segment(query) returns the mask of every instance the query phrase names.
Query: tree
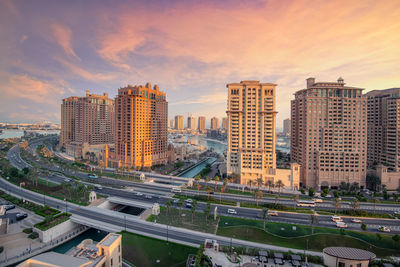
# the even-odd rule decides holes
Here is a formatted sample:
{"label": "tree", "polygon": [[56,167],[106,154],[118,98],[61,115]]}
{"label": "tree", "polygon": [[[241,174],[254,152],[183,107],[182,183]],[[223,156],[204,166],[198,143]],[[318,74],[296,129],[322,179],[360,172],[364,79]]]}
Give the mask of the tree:
{"label": "tree", "polygon": [[296,211],[296,205],[299,198],[299,197],[296,193],[293,197],[294,210]]}
{"label": "tree", "polygon": [[315,191],[314,188],[310,187],[312,188],[309,188],[309,196],[312,197],[315,195]]}
{"label": "tree", "polygon": [[207,186],[206,190],[207,190],[208,195],[207,199],[209,200],[210,196],[210,191],[211,193],[212,189],[210,186]]}
{"label": "tree", "polygon": [[400,236],[397,234],[396,234],[392,236],[392,240],[396,243],[398,243],[400,240]]}
{"label": "tree", "polygon": [[26,176],[28,174],[30,170],[28,169],[30,168],[24,167],[22,170],[22,171]]}
{"label": "tree", "polygon": [[48,170],[47,170],[45,170],[44,173],[46,177],[46,186],[48,187],[49,172]]}
{"label": "tree", "polygon": [[266,221],[268,214],[268,210],[267,208],[263,208],[262,213],[263,220],[264,224],[264,230],[265,232],[266,225]]}
{"label": "tree", "polygon": [[194,178],[197,184],[197,188],[198,194],[199,195],[200,184],[199,183],[201,178],[200,175],[196,175],[195,178]]}
{"label": "tree", "polygon": [[103,160],[100,160],[98,163],[98,165],[100,169],[100,176],[101,178],[103,171],[104,166],[105,168],[105,164]]}
{"label": "tree", "polygon": [[380,187],[381,181],[379,177],[376,175],[371,173],[366,175],[366,184],[367,188],[374,191],[378,191],[379,187]]}
{"label": "tree", "polygon": [[341,207],[341,203],[339,199],[340,198],[335,198],[333,203],[335,208],[335,214],[336,214],[338,209]]}
{"label": "tree", "polygon": [[355,212],[360,208],[360,204],[358,199],[355,199],[355,200],[351,202],[351,206],[354,212]]}
{"label": "tree", "polygon": [[271,187],[274,187],[274,182],[271,180],[267,180],[266,182],[266,186],[268,186],[270,193],[271,191]]}
{"label": "tree", "polygon": [[260,188],[263,184],[263,180],[260,176],[260,178],[257,178],[256,183],[258,187],[258,191]]}
{"label": "tree", "polygon": [[281,192],[281,189],[284,188],[284,184],[283,184],[282,180],[278,180],[276,183],[276,188],[277,186],[279,191],[278,195],[280,196]]}
{"label": "tree", "polygon": [[215,187],[214,191],[217,191],[217,185],[220,179],[219,176],[215,176],[214,181],[215,179]]}
{"label": "tree", "polygon": [[204,177],[206,178],[204,179],[206,183],[206,187],[208,187],[209,184],[208,184],[210,180],[211,179],[207,176],[208,177]]}
{"label": "tree", "polygon": [[376,197],[373,198],[374,208],[374,215],[376,211],[376,206],[379,201],[380,200]]}
{"label": "tree", "polygon": [[275,196],[275,200],[274,205],[276,206],[279,199],[280,198],[279,195],[277,196]]}
{"label": "tree", "polygon": [[249,186],[249,191],[251,192],[252,191],[251,188],[253,184],[253,181],[252,180],[248,180],[247,183]]}
{"label": "tree", "polygon": [[254,197],[256,200],[256,205],[258,208],[258,199],[263,197],[263,195],[262,191],[258,190],[257,189],[254,193]]}
{"label": "tree", "polygon": [[314,232],[314,224],[318,223],[318,218],[316,214],[314,212],[311,216],[312,233],[313,236]]}
{"label": "tree", "polygon": [[223,185],[220,189],[221,190],[220,193],[220,204],[222,201],[222,194],[226,188],[227,186],[227,180],[225,179],[224,178]]}
{"label": "tree", "polygon": [[359,183],[357,182],[355,182],[351,184],[350,189],[352,191],[358,192],[360,188],[359,185]]}
{"label": "tree", "polygon": [[367,229],[367,225],[364,223],[361,224],[361,229],[364,231],[368,230]]}
{"label": "tree", "polygon": [[191,210],[192,216],[192,223],[193,225],[194,215],[196,210],[197,202],[198,201],[194,200],[192,206]]}

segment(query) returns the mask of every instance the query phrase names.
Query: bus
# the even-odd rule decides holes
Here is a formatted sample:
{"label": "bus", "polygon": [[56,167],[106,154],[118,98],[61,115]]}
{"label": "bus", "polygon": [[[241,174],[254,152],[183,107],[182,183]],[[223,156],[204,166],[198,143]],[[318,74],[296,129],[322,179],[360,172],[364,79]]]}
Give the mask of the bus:
{"label": "bus", "polygon": [[302,200],[298,201],[296,205],[299,207],[314,207],[316,206],[315,201],[309,200]]}
{"label": "bus", "polygon": [[88,178],[97,178],[99,177],[95,174],[88,174]]}

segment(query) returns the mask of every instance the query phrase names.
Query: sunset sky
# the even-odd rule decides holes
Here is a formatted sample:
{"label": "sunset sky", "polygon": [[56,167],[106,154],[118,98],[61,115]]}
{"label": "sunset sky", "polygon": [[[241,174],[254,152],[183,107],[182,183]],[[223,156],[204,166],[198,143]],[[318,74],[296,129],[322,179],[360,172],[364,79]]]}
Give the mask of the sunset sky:
{"label": "sunset sky", "polygon": [[225,117],[227,91],[225,84],[249,79],[278,84],[277,93],[278,129],[284,119],[290,116],[289,103],[295,91],[304,88],[306,78],[315,77],[317,81],[335,81],[341,75],[347,84],[368,90],[400,87],[400,1],[339,0],[335,1],[322,0],[232,1],[118,1],[85,0],[80,1],[0,0],[0,122],[34,122],[44,120],[59,123],[61,99],[72,95],[83,96],[86,90],[96,93],[108,92],[114,98],[118,88],[131,84],[158,84],[167,94],[170,118],[178,114]]}

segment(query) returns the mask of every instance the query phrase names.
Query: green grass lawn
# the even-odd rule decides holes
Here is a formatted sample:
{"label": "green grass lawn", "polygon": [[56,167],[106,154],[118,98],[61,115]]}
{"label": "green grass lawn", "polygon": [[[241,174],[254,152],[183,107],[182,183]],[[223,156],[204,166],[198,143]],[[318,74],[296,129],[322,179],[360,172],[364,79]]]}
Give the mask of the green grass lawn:
{"label": "green grass lawn", "polygon": [[218,222],[213,220],[213,215],[211,214],[206,223],[206,217],[205,213],[195,212],[192,222],[192,213],[186,210],[178,211],[180,209],[170,208],[168,212],[167,208],[161,207],[159,216],[153,216],[153,215],[148,218],[148,221],[152,221],[156,220],[158,223],[175,226],[202,232],[215,233],[217,228]]}
{"label": "green grass lawn", "polygon": [[[375,253],[378,257],[389,256],[399,254],[400,248],[400,243],[395,244],[390,235],[381,234],[382,238],[380,241],[376,235],[377,234],[352,231],[345,231],[345,235],[341,235],[339,230],[335,229],[318,227],[314,227],[314,235],[311,235],[311,226],[305,226],[271,222],[267,222],[266,227],[266,233],[263,229],[263,221],[259,220],[251,220],[227,217],[221,217],[220,220],[217,234],[229,237],[235,236],[235,238],[274,245],[299,249],[303,249],[307,247],[307,239],[308,241],[308,248],[311,250],[320,251],[324,248],[330,246],[347,246],[369,250]],[[293,225],[296,227],[294,231]]]}
{"label": "green grass lawn", "polygon": [[[176,267],[181,266],[186,266],[186,261],[189,254],[196,254],[198,249],[196,248],[169,242],[167,246],[166,241],[151,238],[127,232],[122,232],[122,250],[123,258],[134,265],[142,267],[157,266],[172,266]],[[159,263],[155,262],[159,259]]]}

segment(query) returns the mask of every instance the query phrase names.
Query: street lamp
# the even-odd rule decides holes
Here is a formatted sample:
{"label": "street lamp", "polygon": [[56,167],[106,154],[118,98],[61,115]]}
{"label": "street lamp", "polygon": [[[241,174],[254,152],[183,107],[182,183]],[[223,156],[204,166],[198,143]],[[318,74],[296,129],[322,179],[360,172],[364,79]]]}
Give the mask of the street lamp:
{"label": "street lamp", "polygon": [[65,211],[67,214],[67,202],[66,198],[64,198],[65,204]]}

